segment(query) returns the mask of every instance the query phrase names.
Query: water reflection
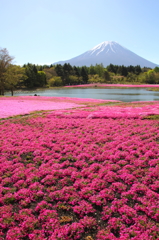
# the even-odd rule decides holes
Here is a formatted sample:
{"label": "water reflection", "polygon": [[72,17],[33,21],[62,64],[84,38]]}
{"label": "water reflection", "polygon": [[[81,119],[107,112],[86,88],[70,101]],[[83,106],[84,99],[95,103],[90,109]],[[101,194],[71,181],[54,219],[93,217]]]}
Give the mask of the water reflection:
{"label": "water reflection", "polygon": [[[87,98],[101,99],[108,100],[118,100],[127,102],[136,101],[158,101],[159,99],[159,93],[157,92],[149,91],[143,88],[138,88],[118,89],[93,89],[67,88],[60,88],[58,89],[41,89],[34,91],[15,91],[14,96],[27,96],[36,94],[41,96],[45,96],[66,97]],[[4,95],[9,96],[11,96],[10,92],[8,92]]]}

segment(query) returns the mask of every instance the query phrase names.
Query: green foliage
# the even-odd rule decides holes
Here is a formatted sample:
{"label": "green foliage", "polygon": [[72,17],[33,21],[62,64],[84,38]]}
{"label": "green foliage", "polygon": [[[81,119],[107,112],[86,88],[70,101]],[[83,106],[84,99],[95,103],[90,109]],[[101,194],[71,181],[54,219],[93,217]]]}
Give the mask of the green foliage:
{"label": "green foliage", "polygon": [[155,70],[151,70],[153,69],[146,71],[148,72],[140,73],[142,74],[138,75],[138,79],[141,83],[154,84],[159,84],[159,72],[155,72]]}
{"label": "green foliage", "polygon": [[28,88],[32,88],[36,86],[37,78],[37,70],[35,66],[36,65],[33,65],[29,63],[28,63],[25,68],[25,72],[27,77],[24,82],[24,85]]}
{"label": "green foliage", "polygon": [[81,76],[80,73],[81,72],[80,67],[73,66],[75,67],[73,67],[74,75],[77,76],[79,78]]}
{"label": "green foliage", "polygon": [[57,74],[55,70],[55,67],[52,67],[48,68],[43,68],[44,73],[45,71],[46,77],[46,83],[48,83],[49,79],[51,79],[53,77],[57,76]]}
{"label": "green foliage", "polygon": [[155,67],[154,70],[156,73],[159,73],[159,67]]}
{"label": "green foliage", "polygon": [[63,83],[61,77],[57,76],[52,78],[48,81],[49,86],[52,87],[58,87],[63,85]]}
{"label": "green foliage", "polygon": [[107,71],[109,70],[104,70],[103,76],[104,78],[105,83],[106,82],[110,82],[111,81],[111,77],[109,72]]}
{"label": "green foliage", "polygon": [[37,80],[39,81],[37,81],[39,85],[39,87],[43,87],[46,83],[46,75],[44,71],[38,71],[37,74]]}
{"label": "green foliage", "polygon": [[25,73],[27,77],[26,78],[24,81],[24,84],[27,88],[42,87],[46,84],[46,75],[44,71],[38,71],[38,67],[35,65],[28,63],[25,67]]}
{"label": "green foliage", "polygon": [[81,77],[78,77],[74,75],[70,75],[69,78],[69,84],[72,85],[76,85],[81,83],[82,81]]}
{"label": "green foliage", "polygon": [[98,74],[100,76],[98,77],[103,77],[104,69],[104,68],[103,64],[97,64],[94,66],[95,74]]}
{"label": "green foliage", "polygon": [[88,83],[104,83],[104,79],[99,77],[99,75],[97,74],[93,75],[89,75],[89,78]]}
{"label": "green foliage", "polygon": [[4,200],[5,204],[11,204],[15,201],[15,197],[13,196],[9,197],[6,197]]}
{"label": "green foliage", "polygon": [[18,82],[20,85],[20,82],[24,80],[26,76],[25,77],[25,72],[24,68],[19,67],[21,66],[13,65],[9,65],[5,73],[4,74],[4,81],[5,79],[4,83],[5,89],[7,89],[11,90],[12,97],[13,95],[13,91],[16,87],[17,85],[18,87]]}
{"label": "green foliage", "polygon": [[141,67],[139,66],[141,65],[138,65],[134,67],[135,74],[139,75],[142,71]]}
{"label": "green foliage", "polygon": [[57,64],[55,67],[55,70],[58,76],[63,77],[64,75],[63,66],[61,64]]}
{"label": "green foliage", "polygon": [[112,72],[116,74],[117,74],[119,66],[111,64],[108,66],[107,65],[107,70],[110,72]]}
{"label": "green foliage", "polygon": [[[91,65],[90,67],[82,66],[83,67],[72,66],[68,63],[63,64],[65,65],[58,64],[54,66],[52,65],[45,65],[41,66],[30,64],[24,65],[26,71],[27,79],[24,81],[24,85],[29,88],[36,87],[40,87],[47,84],[50,86],[58,86],[73,85],[87,83],[134,83],[132,82],[139,83],[159,83],[159,68],[157,67],[153,70],[149,68],[145,68],[141,69],[140,65],[135,66],[129,65],[131,66],[127,66],[121,65],[123,66],[115,65],[111,64],[105,68],[102,64],[96,64],[95,66]],[[40,71],[45,72],[45,84],[44,83],[44,76],[39,79],[38,74]]]}
{"label": "green foliage", "polygon": [[95,75],[96,73],[96,71],[95,66],[91,65],[89,68],[89,74],[91,75]]}
{"label": "green foliage", "polygon": [[4,95],[5,85],[5,77],[4,75],[7,70],[7,69],[10,65],[11,64],[13,59],[15,58],[11,56],[10,57],[8,50],[5,48],[0,48],[0,95]]}
{"label": "green foliage", "polygon": [[81,75],[83,82],[84,83],[88,83],[88,75],[87,68],[86,67],[82,67],[81,70]]}
{"label": "green foliage", "polygon": [[149,84],[153,84],[156,83],[155,78],[155,74],[153,70],[149,70],[145,75],[145,82]]}
{"label": "green foliage", "polygon": [[159,120],[159,115],[150,115],[148,116],[147,116],[143,119],[155,120]]}
{"label": "green foliage", "polygon": [[129,72],[126,78],[127,81],[129,82],[133,82],[137,81],[137,77],[136,74]]}
{"label": "green foliage", "polygon": [[72,75],[73,71],[73,70],[72,66],[68,63],[69,64],[65,63],[63,66],[63,79],[62,77],[64,85],[70,85],[70,81],[69,76]]}
{"label": "green foliage", "polygon": [[141,73],[138,77],[138,81],[141,83],[145,83],[146,81],[146,72]]}
{"label": "green foliage", "polygon": [[127,73],[133,73],[137,75],[139,75],[142,71],[141,67],[139,65],[135,66],[129,65],[131,66],[127,66],[127,67],[123,65],[121,66],[110,64],[111,65],[107,66],[107,70],[110,72],[114,72],[113,73],[121,75],[125,77],[129,74]]}
{"label": "green foliage", "polygon": [[121,67],[120,65],[117,72],[119,72],[117,73],[125,77],[127,76],[128,72],[127,66],[126,68],[123,64]]}

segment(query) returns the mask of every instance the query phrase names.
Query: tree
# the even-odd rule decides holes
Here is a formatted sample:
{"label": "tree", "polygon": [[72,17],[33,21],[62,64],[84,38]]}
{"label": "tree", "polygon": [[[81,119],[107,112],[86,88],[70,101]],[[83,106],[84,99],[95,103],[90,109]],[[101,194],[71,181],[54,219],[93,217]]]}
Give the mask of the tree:
{"label": "tree", "polygon": [[83,80],[84,83],[87,83],[88,81],[88,75],[86,67],[82,67],[81,70],[81,76]]}
{"label": "tree", "polygon": [[75,66],[74,65],[73,70],[75,75],[79,78],[80,76],[80,68]]}
{"label": "tree", "polygon": [[95,75],[96,73],[95,67],[92,65],[89,67],[89,74],[91,75]]}
{"label": "tree", "polygon": [[25,68],[25,73],[27,77],[24,82],[24,85],[28,88],[33,88],[34,86],[35,81],[36,83],[37,73],[36,75],[33,69],[33,65],[30,63],[28,63]]}
{"label": "tree", "polygon": [[100,78],[101,77],[103,76],[104,68],[104,67],[102,63],[101,64],[97,64],[94,66],[95,74],[98,74]]}
{"label": "tree", "polygon": [[70,85],[75,85],[79,84],[79,77],[78,77],[74,75],[70,75],[69,77],[69,81]]}
{"label": "tree", "polygon": [[149,71],[145,73],[146,80],[145,78],[146,82],[146,83],[151,84],[155,84],[156,83],[155,80],[155,74],[154,70],[149,70]]}
{"label": "tree", "polygon": [[53,77],[57,76],[57,74],[55,70],[55,67],[50,67],[52,68],[43,68],[44,73],[45,71],[46,77],[46,83],[48,83],[49,79],[51,79]]}
{"label": "tree", "polygon": [[106,70],[105,69],[103,74],[105,82],[110,82],[111,78],[109,72]]}
{"label": "tree", "polygon": [[72,75],[73,69],[72,67],[69,63],[65,63],[63,66],[64,79],[64,83],[65,85],[70,84],[69,75]]}
{"label": "tree", "polygon": [[7,68],[6,72],[4,74],[4,85],[5,89],[9,89],[11,91],[11,95],[13,96],[13,92],[15,88],[22,79],[22,78],[26,77],[24,75],[25,69],[20,67],[21,66],[12,65],[10,64]]}
{"label": "tree", "polygon": [[134,73],[135,71],[135,70],[134,66],[131,65],[127,67],[127,71],[130,73]]}
{"label": "tree", "polygon": [[54,77],[48,80],[50,81],[48,83],[50,87],[56,87],[64,85],[63,84],[61,77],[57,76]]}
{"label": "tree", "polygon": [[142,70],[141,69],[140,65],[136,65],[138,66],[135,66],[135,74],[138,75],[140,74]]}
{"label": "tree", "polygon": [[36,66],[32,64],[28,63],[25,68],[25,72],[27,77],[24,82],[24,84],[27,88],[42,87],[46,84],[46,73],[45,75],[44,71],[38,71]]}
{"label": "tree", "polygon": [[154,70],[157,74],[159,71],[159,67],[155,67]]}
{"label": "tree", "polygon": [[38,71],[37,74],[37,84],[38,86],[36,87],[44,87],[42,86],[46,85],[46,75],[44,71]]}
{"label": "tree", "polygon": [[121,67],[121,75],[125,77],[126,77],[128,73],[127,68],[127,66],[126,68],[123,64]]}
{"label": "tree", "polygon": [[7,69],[10,65],[12,62],[14,58],[15,57],[10,56],[8,50],[5,48],[1,48],[0,51],[0,95],[4,95],[4,92],[5,88],[4,83],[5,79],[4,78],[4,74],[7,70]]}
{"label": "tree", "polygon": [[98,76],[100,75],[96,74],[93,74],[95,75],[89,75],[89,79],[88,82],[91,83],[100,83],[104,82],[104,79]]}
{"label": "tree", "polygon": [[55,67],[56,74],[61,77],[62,81],[63,81],[63,85],[65,85],[64,75],[63,66],[61,64],[57,64]]}
{"label": "tree", "polygon": [[112,72],[116,74],[118,70],[118,66],[117,65],[109,64],[111,65],[107,66],[107,70],[110,72]]}
{"label": "tree", "polygon": [[129,72],[126,78],[128,82],[134,82],[138,79],[137,78],[136,74],[135,74],[131,72]]}

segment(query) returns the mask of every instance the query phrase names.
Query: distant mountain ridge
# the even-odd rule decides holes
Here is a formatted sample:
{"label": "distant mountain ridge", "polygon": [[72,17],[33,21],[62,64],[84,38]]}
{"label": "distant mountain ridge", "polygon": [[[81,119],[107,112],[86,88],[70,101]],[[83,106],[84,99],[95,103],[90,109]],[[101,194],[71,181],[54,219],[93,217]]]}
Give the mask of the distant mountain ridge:
{"label": "distant mountain ridge", "polygon": [[57,62],[53,64],[60,64],[69,63],[73,66],[87,66],[99,64],[103,63],[104,67],[105,67],[111,64],[116,65],[122,65],[127,66],[131,65],[134,66],[139,65],[142,67],[147,67],[154,68],[159,65],[149,61],[143,58],[124,47],[122,46],[118,43],[114,41],[104,41],[96,46],[80,55],[68,60]]}

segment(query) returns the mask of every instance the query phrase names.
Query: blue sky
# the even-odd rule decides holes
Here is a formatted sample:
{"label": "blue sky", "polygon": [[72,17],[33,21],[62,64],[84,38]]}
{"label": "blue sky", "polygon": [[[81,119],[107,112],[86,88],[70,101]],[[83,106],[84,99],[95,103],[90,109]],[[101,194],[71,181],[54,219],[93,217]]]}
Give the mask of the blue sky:
{"label": "blue sky", "polygon": [[21,65],[28,62],[36,64],[50,64],[62,60],[67,60],[83,53],[98,44],[104,41],[115,41],[144,58],[155,63],[159,64],[159,1],[157,0],[0,0],[0,19],[1,25],[0,48],[7,48],[10,54],[15,57],[15,63]]}

